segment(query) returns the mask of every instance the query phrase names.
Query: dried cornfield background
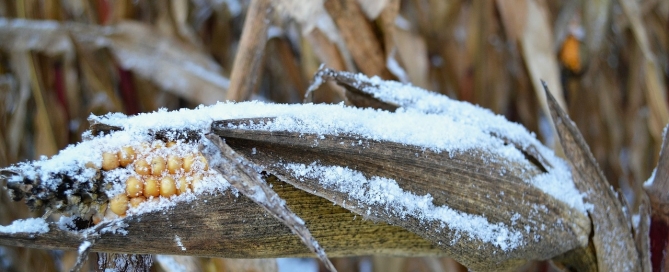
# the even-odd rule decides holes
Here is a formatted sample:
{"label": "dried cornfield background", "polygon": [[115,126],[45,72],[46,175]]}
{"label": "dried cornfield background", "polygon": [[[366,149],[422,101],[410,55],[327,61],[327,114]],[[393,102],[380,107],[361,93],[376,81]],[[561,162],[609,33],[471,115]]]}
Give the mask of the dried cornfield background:
{"label": "dried cornfield background", "polygon": [[[255,99],[283,103],[302,103],[309,83],[321,64],[335,70],[355,72],[408,83],[485,107],[527,127],[541,137],[545,144],[560,150],[540,80],[544,79],[555,97],[576,123],[609,182],[621,190],[631,207],[640,206],[642,187],[656,165],[662,141],[662,130],[669,121],[666,92],[669,75],[669,1],[655,0],[482,1],[392,0],[366,1],[344,0],[306,1],[233,0],[219,1],[195,0],[152,1],[6,0],[0,2],[0,167],[55,154],[70,143],[76,143],[89,125],[86,117],[111,112],[138,113],[166,109],[190,108],[227,99],[239,101]],[[333,263],[341,271],[357,271],[371,264],[373,271],[467,271],[449,258],[356,257],[335,259]],[[1,247],[0,271],[61,271],[71,268],[77,253]],[[194,266],[206,271],[251,267],[257,269],[273,269],[264,262],[243,262],[201,258]],[[34,217],[22,203],[15,204],[4,193],[0,195],[0,224],[5,225],[18,218]],[[328,82],[307,98],[316,103],[338,103],[345,100],[342,88]],[[667,236],[666,225],[653,222],[651,229],[651,247],[664,247]],[[551,269],[546,261],[526,264],[520,271],[547,271]]]}

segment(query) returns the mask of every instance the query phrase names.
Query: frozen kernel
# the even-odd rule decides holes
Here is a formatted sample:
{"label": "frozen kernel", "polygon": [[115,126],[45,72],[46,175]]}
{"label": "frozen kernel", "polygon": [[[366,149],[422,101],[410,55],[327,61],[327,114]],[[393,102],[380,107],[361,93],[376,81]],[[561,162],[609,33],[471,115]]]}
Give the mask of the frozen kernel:
{"label": "frozen kernel", "polygon": [[190,183],[185,176],[183,176],[178,179],[178,181],[177,194],[179,195],[185,193],[189,190],[190,184]]}
{"label": "frozen kernel", "polygon": [[144,182],[139,178],[134,176],[130,176],[126,181],[126,192],[129,197],[137,197],[142,195],[143,194],[144,186]]}
{"label": "frozen kernel", "polygon": [[165,143],[161,141],[154,141],[152,144],[152,148],[155,150],[162,149],[165,145]]}
{"label": "frozen kernel", "polygon": [[203,178],[202,174],[197,174],[192,177],[191,186],[192,190],[195,192],[197,192],[198,188],[202,186],[202,182]]}
{"label": "frozen kernel", "polygon": [[104,152],[102,155],[102,169],[107,171],[115,169],[119,167],[119,161],[118,157],[116,153],[108,152]]}
{"label": "frozen kernel", "polygon": [[154,156],[151,162],[151,174],[155,176],[160,176],[165,169],[166,168],[166,164],[165,159],[159,156]]}
{"label": "frozen kernel", "polygon": [[151,170],[149,163],[144,159],[140,159],[136,161],[135,160],[134,169],[135,167],[135,172],[140,175],[149,175],[150,173],[150,168]]}
{"label": "frozen kernel", "polygon": [[189,154],[185,156],[183,160],[183,164],[182,166],[185,172],[190,172],[195,161],[195,156],[191,155],[193,154]]}
{"label": "frozen kernel", "polygon": [[209,169],[208,161],[207,160],[203,155],[199,154],[197,159],[200,164],[201,170],[206,171]]}
{"label": "frozen kernel", "polygon": [[134,197],[130,199],[130,205],[134,208],[135,208],[145,201],[146,201],[146,198],[143,196],[137,196],[139,197]]}
{"label": "frozen kernel", "polygon": [[167,159],[167,168],[170,174],[174,174],[178,172],[182,167],[183,161],[182,159],[175,155],[169,155]]}
{"label": "frozen kernel", "polygon": [[178,144],[174,141],[170,141],[166,143],[166,147],[170,148],[171,147],[175,146]]}
{"label": "frozen kernel", "polygon": [[158,197],[160,194],[160,187],[158,179],[152,176],[150,176],[145,179],[144,190],[144,196],[147,198],[154,197]]}
{"label": "frozen kernel", "polygon": [[109,205],[112,212],[120,216],[126,215],[125,214],[128,208],[128,197],[124,194],[119,194],[110,200],[110,204]]}
{"label": "frozen kernel", "polygon": [[164,197],[170,197],[176,194],[177,193],[177,189],[175,180],[171,177],[168,176],[161,179],[160,186],[160,195]]}
{"label": "frozen kernel", "polygon": [[87,162],[85,165],[86,168],[95,169],[99,169],[99,167],[97,167],[95,163],[91,162]]}
{"label": "frozen kernel", "polygon": [[130,146],[126,146],[121,148],[122,149],[118,151],[118,155],[120,166],[125,167],[130,164],[135,160],[136,156],[135,150],[131,147]]}

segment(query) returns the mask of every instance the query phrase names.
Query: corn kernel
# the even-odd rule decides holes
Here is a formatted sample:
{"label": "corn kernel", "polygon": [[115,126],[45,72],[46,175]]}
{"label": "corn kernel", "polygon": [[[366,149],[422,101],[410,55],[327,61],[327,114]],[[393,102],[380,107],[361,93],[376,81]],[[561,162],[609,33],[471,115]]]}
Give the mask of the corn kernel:
{"label": "corn kernel", "polygon": [[183,164],[182,166],[185,172],[190,172],[192,168],[195,158],[192,154],[189,154],[185,156],[183,160]]}
{"label": "corn kernel", "polygon": [[176,194],[177,193],[177,189],[175,181],[172,177],[167,176],[162,179],[160,183],[160,195],[164,197],[170,197]]}
{"label": "corn kernel", "polygon": [[174,141],[170,141],[166,143],[166,147],[170,148],[171,147],[175,146],[178,144]]}
{"label": "corn kernel", "polygon": [[153,151],[154,150],[162,149],[165,145],[166,144],[161,141],[154,141],[152,144]]}
{"label": "corn kernel", "polygon": [[155,176],[160,176],[165,169],[166,168],[166,164],[165,159],[159,156],[154,156],[151,162],[151,174]]}
{"label": "corn kernel", "polygon": [[167,159],[167,168],[169,172],[169,173],[174,174],[178,172],[181,168],[183,163],[182,164],[182,159],[175,155],[169,155]]}
{"label": "corn kernel", "polygon": [[130,205],[134,208],[138,207],[139,205],[145,201],[146,201],[146,198],[143,196],[137,196],[139,197],[134,197],[130,199]]}
{"label": "corn kernel", "polygon": [[144,196],[147,198],[154,197],[158,197],[160,194],[160,187],[158,179],[152,176],[148,176],[145,180],[144,189]]}
{"label": "corn kernel", "polygon": [[144,182],[139,178],[134,176],[130,176],[126,181],[126,192],[129,197],[137,197],[143,194],[144,186]]}
{"label": "corn kernel", "polygon": [[110,200],[110,204],[109,205],[112,212],[120,216],[126,215],[125,214],[128,208],[128,197],[124,194],[119,194]]}
{"label": "corn kernel", "polygon": [[96,163],[91,162],[87,162],[85,165],[86,168],[95,169],[100,169],[94,164]]}
{"label": "corn kernel", "polygon": [[203,175],[201,174],[197,174],[193,176],[191,183],[191,187],[194,192],[197,192],[198,188],[203,185],[202,184]]}
{"label": "corn kernel", "polygon": [[150,173],[150,168],[151,170],[149,163],[144,159],[140,159],[136,161],[135,160],[134,169],[135,167],[135,172],[140,175],[149,175]]}
{"label": "corn kernel", "polygon": [[201,165],[201,170],[206,171],[210,168],[209,167],[207,159],[201,154],[199,154],[197,158]]}
{"label": "corn kernel", "polygon": [[189,188],[190,183],[185,176],[183,176],[178,179],[178,181],[177,194],[179,195],[187,192],[190,188]]}
{"label": "corn kernel", "polygon": [[135,160],[136,156],[135,150],[131,147],[129,146],[125,146],[118,151],[118,155],[120,164],[123,168],[130,164]]}
{"label": "corn kernel", "polygon": [[115,169],[119,167],[119,161],[118,157],[116,153],[106,152],[105,151],[102,155],[102,169],[107,171]]}

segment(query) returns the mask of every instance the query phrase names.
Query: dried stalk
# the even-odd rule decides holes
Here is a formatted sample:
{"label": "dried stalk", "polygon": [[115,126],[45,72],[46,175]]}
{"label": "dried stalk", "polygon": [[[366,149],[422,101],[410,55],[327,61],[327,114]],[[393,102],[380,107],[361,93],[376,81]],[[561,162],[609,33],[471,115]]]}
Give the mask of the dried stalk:
{"label": "dried stalk", "polygon": [[253,93],[259,79],[265,46],[267,39],[267,32],[269,25],[269,15],[272,11],[272,7],[269,0],[253,0],[250,5],[248,13],[245,20],[244,26],[237,53],[234,62],[232,72],[230,78],[230,87],[226,96],[227,100],[240,101],[248,100]]}

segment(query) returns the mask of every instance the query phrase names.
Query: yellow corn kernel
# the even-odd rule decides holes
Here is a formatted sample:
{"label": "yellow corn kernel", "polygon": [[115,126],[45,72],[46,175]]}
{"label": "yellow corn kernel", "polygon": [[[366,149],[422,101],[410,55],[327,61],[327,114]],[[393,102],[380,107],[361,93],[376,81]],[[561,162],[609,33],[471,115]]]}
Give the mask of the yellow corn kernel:
{"label": "yellow corn kernel", "polygon": [[165,169],[166,168],[166,164],[165,159],[159,156],[154,156],[151,162],[151,174],[155,176],[160,176]]}
{"label": "yellow corn kernel", "polygon": [[87,162],[85,165],[86,168],[95,169],[100,169],[94,164],[96,163],[91,162]]}
{"label": "yellow corn kernel", "polygon": [[149,175],[151,169],[149,163],[144,159],[140,159],[136,161],[135,160],[134,169],[135,167],[135,172],[140,175]]}
{"label": "yellow corn kernel", "polygon": [[175,155],[169,155],[167,159],[167,168],[169,172],[169,173],[174,174],[178,172],[181,168],[183,163],[182,160],[182,159]]}
{"label": "yellow corn kernel", "polygon": [[144,186],[144,182],[139,178],[134,176],[130,176],[126,181],[126,192],[129,197],[137,197],[143,194]]}
{"label": "yellow corn kernel", "polygon": [[171,147],[175,146],[178,144],[174,141],[170,141],[166,143],[166,147],[170,148]]}
{"label": "yellow corn kernel", "polygon": [[118,157],[116,153],[108,152],[104,152],[102,155],[102,169],[107,171],[115,169],[119,167],[119,161]]}
{"label": "yellow corn kernel", "polygon": [[190,172],[192,168],[194,161],[195,163],[195,157],[191,154],[189,154],[185,156],[183,160],[183,164],[182,166],[185,172]]}
{"label": "yellow corn kernel", "polygon": [[152,148],[150,143],[146,142],[143,142],[139,145],[141,145],[141,150],[144,151],[150,150]]}
{"label": "yellow corn kernel", "polygon": [[124,194],[119,194],[110,200],[110,204],[109,205],[112,212],[120,216],[126,215],[125,214],[128,208],[128,197]]}
{"label": "yellow corn kernel", "polygon": [[201,174],[197,174],[192,177],[191,186],[192,190],[195,192],[197,192],[197,190],[202,184],[203,175]]}
{"label": "yellow corn kernel", "polygon": [[161,141],[154,141],[152,144],[153,151],[154,150],[162,149],[165,145],[165,143]]}
{"label": "yellow corn kernel", "polygon": [[177,194],[179,195],[187,192],[190,188],[189,188],[190,183],[185,176],[183,176],[178,179],[178,181]]}
{"label": "yellow corn kernel", "polygon": [[119,150],[117,155],[119,159],[120,166],[125,167],[130,164],[135,160],[136,156],[135,150],[130,146],[126,146],[121,148],[121,150]]}
{"label": "yellow corn kernel", "polygon": [[95,225],[99,224],[102,220],[102,217],[100,215],[96,214],[94,215],[93,215],[91,219],[92,219],[92,223]]}
{"label": "yellow corn kernel", "polygon": [[197,160],[200,162],[201,166],[201,170],[206,171],[209,169],[208,161],[207,160],[202,154],[198,154],[198,156]]}
{"label": "yellow corn kernel", "polygon": [[146,198],[143,196],[137,196],[139,197],[134,197],[130,199],[130,205],[134,208],[135,208],[145,201],[146,201]]}
{"label": "yellow corn kernel", "polygon": [[160,187],[158,179],[152,176],[148,176],[145,180],[144,189],[144,196],[147,198],[154,197],[158,197],[160,194]]}
{"label": "yellow corn kernel", "polygon": [[176,194],[177,193],[177,189],[175,181],[172,177],[166,176],[161,180],[160,185],[160,195],[164,197],[170,197]]}

